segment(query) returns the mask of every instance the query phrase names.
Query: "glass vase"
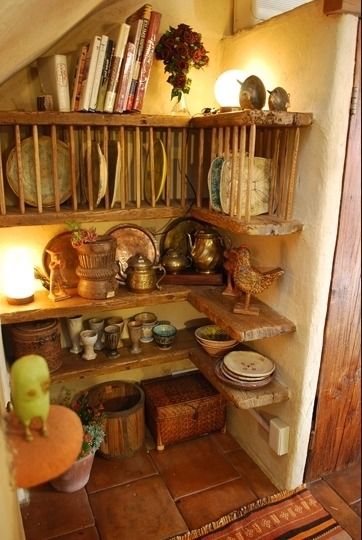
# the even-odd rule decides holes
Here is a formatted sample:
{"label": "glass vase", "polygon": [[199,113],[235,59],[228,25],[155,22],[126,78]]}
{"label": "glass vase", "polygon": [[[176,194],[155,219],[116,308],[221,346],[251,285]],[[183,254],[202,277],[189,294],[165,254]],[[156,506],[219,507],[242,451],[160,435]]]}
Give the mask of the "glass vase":
{"label": "glass vase", "polygon": [[177,98],[179,97],[174,97],[171,102],[172,104],[171,114],[173,115],[182,116],[191,116],[190,112],[188,108],[186,97],[184,93],[182,93],[180,99]]}

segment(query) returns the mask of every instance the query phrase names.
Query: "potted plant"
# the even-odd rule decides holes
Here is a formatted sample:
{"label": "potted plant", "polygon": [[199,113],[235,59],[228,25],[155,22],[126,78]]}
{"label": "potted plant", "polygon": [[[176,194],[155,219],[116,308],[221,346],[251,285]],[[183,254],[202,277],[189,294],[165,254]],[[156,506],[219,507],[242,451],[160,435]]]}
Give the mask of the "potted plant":
{"label": "potted plant", "polygon": [[105,419],[103,412],[103,407],[102,403],[90,404],[88,391],[84,391],[73,398],[70,397],[70,392],[66,389],[61,400],[61,404],[70,408],[78,415],[82,423],[84,435],[81,449],[78,458],[68,470],[58,477],[51,481],[51,485],[58,491],[67,492],[74,492],[84,487],[88,482],[95,454],[103,442],[105,435],[104,427]]}
{"label": "potted plant", "polygon": [[105,299],[114,297],[117,284],[115,277],[118,269],[116,265],[116,251],[117,243],[114,237],[106,235],[99,235],[94,227],[86,228],[75,222],[69,222],[68,225],[72,231],[71,238],[72,245],[76,250],[78,254],[78,265],[76,269],[76,273],[79,278],[77,290],[80,297],[91,299]]}

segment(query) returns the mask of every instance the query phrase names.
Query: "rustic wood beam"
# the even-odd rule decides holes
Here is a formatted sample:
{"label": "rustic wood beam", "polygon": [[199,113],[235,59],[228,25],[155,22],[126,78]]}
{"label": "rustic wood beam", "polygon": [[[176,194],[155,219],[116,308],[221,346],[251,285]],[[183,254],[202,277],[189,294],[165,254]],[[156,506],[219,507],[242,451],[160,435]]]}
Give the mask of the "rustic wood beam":
{"label": "rustic wood beam", "polygon": [[356,15],[360,17],[361,15],[361,4],[360,0],[324,0],[323,10],[326,15],[341,14],[351,14]]}

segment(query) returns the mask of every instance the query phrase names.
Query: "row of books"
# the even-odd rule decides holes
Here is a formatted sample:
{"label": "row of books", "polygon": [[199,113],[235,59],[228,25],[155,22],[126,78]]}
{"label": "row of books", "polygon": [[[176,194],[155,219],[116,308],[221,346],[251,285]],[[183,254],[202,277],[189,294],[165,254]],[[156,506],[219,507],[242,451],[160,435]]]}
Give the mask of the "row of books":
{"label": "row of books", "polygon": [[54,108],[60,111],[92,111],[112,113],[117,112],[136,111],[141,112],[153,60],[155,46],[161,19],[161,13],[152,10],[152,4],[145,4],[130,16],[120,26],[117,36],[95,35],[90,43],[82,46],[78,55],[72,83],[72,89],[70,94],[67,72],[67,60],[65,55],[55,55],[38,59],[38,69],[41,86],[44,93],[53,94]]}

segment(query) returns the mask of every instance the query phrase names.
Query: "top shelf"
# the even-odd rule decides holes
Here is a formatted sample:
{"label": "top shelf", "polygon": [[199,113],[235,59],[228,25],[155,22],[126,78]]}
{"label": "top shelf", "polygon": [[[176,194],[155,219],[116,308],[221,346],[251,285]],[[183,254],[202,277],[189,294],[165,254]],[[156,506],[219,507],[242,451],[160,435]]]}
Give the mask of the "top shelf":
{"label": "top shelf", "polygon": [[307,113],[280,111],[252,110],[242,110],[234,112],[219,113],[193,117],[189,122],[190,127],[201,128],[224,127],[243,126],[241,125],[249,126],[253,125],[269,127],[306,127],[311,125],[313,120],[313,113]]}

